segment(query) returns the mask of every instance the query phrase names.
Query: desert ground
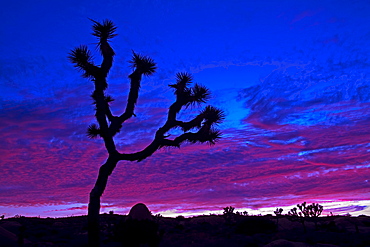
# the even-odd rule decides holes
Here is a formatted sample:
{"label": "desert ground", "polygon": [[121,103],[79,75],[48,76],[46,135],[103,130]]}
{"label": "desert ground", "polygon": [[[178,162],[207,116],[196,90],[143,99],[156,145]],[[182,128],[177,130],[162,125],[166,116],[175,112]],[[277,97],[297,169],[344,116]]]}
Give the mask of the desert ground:
{"label": "desert ground", "polygon": [[[264,246],[268,247],[279,246],[316,246],[320,247],[341,246],[370,246],[370,217],[366,216],[353,217],[349,216],[326,216],[315,219],[308,218],[304,221],[306,232],[301,221],[287,216],[276,217],[271,215],[263,216],[223,215],[210,215],[187,218],[180,216],[173,218],[158,216],[153,216],[151,221],[144,220],[142,225],[127,224],[129,216],[112,214],[102,214],[100,218],[101,230],[101,247],[130,246],[126,239],[131,238],[152,238],[145,243],[136,246],[183,247],[187,246],[198,247],[204,246],[219,247],[229,247]],[[15,246],[35,247],[58,246],[62,247],[79,246],[87,246],[87,216],[82,216],[59,218],[42,218],[17,216],[0,220],[0,247]],[[150,236],[142,232],[142,228],[155,233]]]}

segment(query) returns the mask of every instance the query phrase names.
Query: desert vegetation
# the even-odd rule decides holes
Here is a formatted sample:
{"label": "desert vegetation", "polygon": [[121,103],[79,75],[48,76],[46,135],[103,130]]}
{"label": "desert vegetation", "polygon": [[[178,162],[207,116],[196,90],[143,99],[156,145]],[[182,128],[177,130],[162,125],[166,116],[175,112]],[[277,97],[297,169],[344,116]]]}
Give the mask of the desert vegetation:
{"label": "desert vegetation", "polygon": [[[173,218],[163,216],[159,214],[153,215],[144,204],[138,204],[133,207],[128,215],[119,215],[112,212],[101,214],[99,226],[102,246],[112,247],[117,246],[156,246],[161,247],[210,246],[215,247],[228,246],[233,247],[258,246],[341,246],[345,247],[356,246],[370,246],[370,217],[365,215],[354,217],[347,215],[334,215],[322,216],[316,210],[322,211],[320,205],[303,203],[298,207],[290,211],[286,214],[278,207],[274,215],[251,215],[247,213],[240,213],[232,206],[225,207],[222,215],[206,215],[191,217],[178,216]],[[19,216],[2,219],[0,223],[0,240],[4,247],[9,246],[19,246],[20,242],[24,246],[86,246],[88,226],[87,216],[82,216],[63,218],[31,218]],[[304,218],[305,227],[293,217]],[[291,215],[296,211],[297,215]],[[314,208],[310,209],[311,204]]]}
{"label": "desert vegetation", "polygon": [[[206,87],[199,84],[192,85],[192,77],[188,72],[177,73],[175,83],[168,86],[174,90],[176,101],[169,107],[167,117],[162,126],[158,128],[151,143],[141,151],[130,153],[124,153],[117,150],[114,137],[120,132],[123,124],[129,119],[136,115],[135,110],[143,77],[152,75],[157,69],[156,64],[152,58],[133,52],[130,62],[133,72],[129,75],[130,85],[127,101],[126,108],[121,115],[112,115],[111,104],[114,99],[107,94],[108,84],[107,78],[113,64],[115,53],[110,44],[111,39],[115,37],[117,28],[113,22],[109,20],[99,22],[92,20],[92,35],[98,39],[98,46],[102,59],[101,65],[95,65],[93,56],[87,46],[83,45],[71,50],[68,58],[75,67],[82,72],[82,77],[90,79],[94,86],[94,90],[91,95],[95,109],[95,115],[97,123],[93,123],[88,127],[87,136],[91,138],[102,138],[108,155],[106,162],[100,167],[97,179],[90,193],[88,208],[88,224],[89,246],[99,246],[99,215],[101,198],[105,190],[109,178],[119,161],[141,161],[147,158],[160,149],[166,147],[174,147],[179,148],[184,143],[208,143],[212,145],[221,137],[220,131],[214,128],[225,119],[223,111],[212,106],[206,106],[199,114],[189,121],[181,121],[177,116],[183,108],[206,103],[210,96],[210,92]],[[173,129],[181,129],[183,133],[173,138],[167,133]]]}
{"label": "desert vegetation", "polygon": [[[299,221],[303,226],[305,232],[307,231],[306,228],[305,222],[308,218],[312,218],[315,224],[315,225],[317,229],[317,219],[321,214],[323,210],[323,206],[318,204],[319,203],[313,203],[309,205],[308,206],[306,202],[301,203],[303,204],[297,204],[297,207],[292,208],[288,213],[289,219],[293,221]],[[298,206],[299,212],[297,209]]]}

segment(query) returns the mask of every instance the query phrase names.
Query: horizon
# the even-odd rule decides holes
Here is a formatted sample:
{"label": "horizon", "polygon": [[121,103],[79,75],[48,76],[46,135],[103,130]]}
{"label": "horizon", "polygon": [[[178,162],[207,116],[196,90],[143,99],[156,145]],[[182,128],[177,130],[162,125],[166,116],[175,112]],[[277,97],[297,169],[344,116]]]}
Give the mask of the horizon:
{"label": "horizon", "polygon": [[[342,208],[336,211],[338,206],[344,207],[347,205],[352,206],[352,203],[346,203],[329,202],[322,204],[328,206],[328,205],[332,206],[328,209],[324,208],[323,213],[317,217],[336,217],[340,216],[342,217],[349,216],[354,217],[365,216],[370,217],[370,215],[362,213],[361,214],[357,212],[353,215],[347,212]],[[186,218],[205,216],[214,216],[212,215],[223,216],[224,209],[220,210],[195,213],[190,213],[186,212],[180,213],[172,212],[175,210],[169,210],[166,212],[154,212],[150,211],[153,216],[159,215],[162,217],[177,218],[175,217],[182,216]],[[249,214],[245,216],[267,216],[269,215],[276,216],[273,212],[277,208],[265,208],[257,210],[251,210],[248,208],[236,209],[235,207],[234,213],[238,212],[242,213],[246,211]],[[68,215],[43,216],[39,215],[28,215],[14,214],[13,216],[9,216],[3,219],[8,219],[20,217],[39,218],[55,218],[53,219],[73,217],[87,216],[87,212],[84,213],[80,213]],[[114,214],[123,216],[128,215],[131,208],[126,209],[112,208],[116,210],[113,210],[109,207],[103,205],[100,214],[110,214],[111,211]],[[288,213],[292,208],[298,205],[283,206],[283,212],[281,216],[288,216]],[[85,210],[87,211],[87,205]],[[105,209],[109,209],[108,211]],[[331,209],[335,209],[331,211]],[[366,213],[369,211],[365,211]]]}
{"label": "horizon", "polygon": [[132,50],[155,60],[158,68],[153,76],[143,78],[134,118],[124,123],[122,131],[115,139],[119,151],[127,153],[139,151],[150,143],[155,132],[165,121],[168,108],[174,100],[173,91],[167,86],[174,83],[177,71],[192,73],[194,81],[210,89],[212,97],[204,106],[184,109],[180,116],[184,121],[194,116],[208,104],[225,110],[226,120],[218,126],[224,136],[215,145],[197,144],[159,150],[150,157],[140,162],[120,161],[110,177],[102,201],[102,212],[127,212],[135,203],[144,202],[153,213],[163,215],[206,214],[222,211],[224,207],[232,206],[238,211],[272,213],[277,207],[287,209],[299,203],[318,203],[324,206],[323,217],[330,212],[334,214],[370,215],[370,148],[370,34],[370,4],[367,0],[350,3],[343,1],[312,1],[301,3],[286,1],[253,2],[237,1],[155,1],[72,1],[68,0],[63,2],[5,2],[0,17],[4,24],[0,28],[3,37],[0,43],[5,48],[1,56],[0,91],[0,152],[2,156],[0,163],[0,215],[45,216],[87,214],[87,201],[99,169],[108,156],[101,139],[89,139],[85,133],[89,124],[95,123],[91,94],[94,85],[80,74],[67,59],[68,53],[80,45],[87,45],[94,55],[94,59],[98,64],[101,58],[96,48],[96,38],[91,35],[92,20],[112,20],[117,27],[118,36],[112,39],[111,44],[116,54],[112,69],[108,77],[108,93],[113,96],[112,113],[119,114],[124,110],[129,86],[128,76],[133,69],[128,66]]}

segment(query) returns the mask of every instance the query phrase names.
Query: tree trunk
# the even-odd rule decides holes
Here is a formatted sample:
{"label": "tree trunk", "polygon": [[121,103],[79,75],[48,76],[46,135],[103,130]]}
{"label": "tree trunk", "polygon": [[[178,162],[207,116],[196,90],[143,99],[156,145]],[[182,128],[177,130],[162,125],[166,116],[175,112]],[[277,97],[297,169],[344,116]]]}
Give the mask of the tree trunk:
{"label": "tree trunk", "polygon": [[90,198],[88,208],[88,246],[91,247],[98,247],[100,246],[99,227],[99,222],[100,202],[100,196],[94,195],[95,193],[93,192],[95,188],[90,192]]}
{"label": "tree trunk", "polygon": [[105,164],[101,166],[99,170],[99,174],[94,187],[90,193],[88,208],[88,247],[100,247],[100,234],[99,223],[100,203],[100,199],[105,189],[107,184],[108,178],[111,174],[119,160],[111,154]]}

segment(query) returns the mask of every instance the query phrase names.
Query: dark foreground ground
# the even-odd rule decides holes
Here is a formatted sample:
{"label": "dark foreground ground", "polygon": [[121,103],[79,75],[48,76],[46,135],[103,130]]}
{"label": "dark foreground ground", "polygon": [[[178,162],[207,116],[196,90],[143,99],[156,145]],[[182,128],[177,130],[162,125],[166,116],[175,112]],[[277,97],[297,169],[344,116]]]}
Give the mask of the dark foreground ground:
{"label": "dark foreground ground", "polygon": [[[209,246],[214,247],[279,246],[316,246],[320,247],[341,246],[370,246],[370,217],[366,216],[353,217],[341,216],[320,217],[316,223],[310,219],[305,222],[306,233],[302,224],[298,221],[292,221],[286,215],[278,219],[272,216],[248,216],[232,215],[228,217],[212,215],[189,218],[178,217],[176,218],[154,217],[160,247],[181,247],[190,246],[194,247]],[[62,246],[60,247],[86,246],[87,238],[86,216],[58,218],[29,218],[23,217],[0,220],[0,247],[19,246],[17,241],[24,236],[24,247]],[[123,246],[122,241],[124,241],[122,237],[126,216],[102,214],[101,218],[102,238],[102,246],[113,247]]]}

